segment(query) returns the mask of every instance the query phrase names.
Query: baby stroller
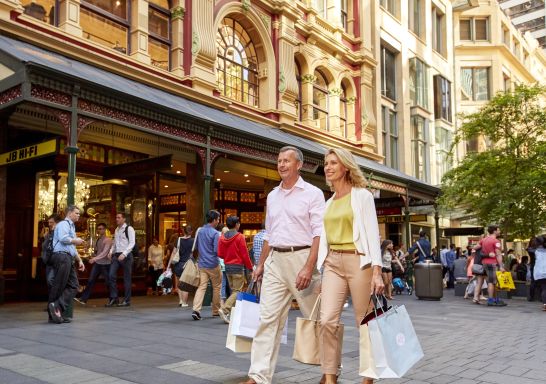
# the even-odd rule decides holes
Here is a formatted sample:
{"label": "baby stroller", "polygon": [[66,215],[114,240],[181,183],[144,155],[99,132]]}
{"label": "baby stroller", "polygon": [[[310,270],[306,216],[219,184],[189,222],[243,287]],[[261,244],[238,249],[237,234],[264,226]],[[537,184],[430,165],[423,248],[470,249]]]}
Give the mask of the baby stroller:
{"label": "baby stroller", "polygon": [[410,295],[410,288],[406,281],[405,274],[397,263],[393,263],[392,268],[393,278],[392,283],[394,290],[395,294],[400,295],[406,290]]}
{"label": "baby stroller", "polygon": [[166,271],[162,273],[158,279],[157,284],[157,286],[161,287],[164,295],[169,294],[172,290],[173,287],[172,272],[169,268]]}

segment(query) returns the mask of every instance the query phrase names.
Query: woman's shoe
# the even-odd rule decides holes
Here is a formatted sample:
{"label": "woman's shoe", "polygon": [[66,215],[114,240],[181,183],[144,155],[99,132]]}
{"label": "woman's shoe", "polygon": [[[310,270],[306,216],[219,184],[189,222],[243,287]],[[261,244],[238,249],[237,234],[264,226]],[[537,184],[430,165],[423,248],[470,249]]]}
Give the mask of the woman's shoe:
{"label": "woman's shoe", "polygon": [[476,304],[481,305],[480,301],[476,299],[473,299],[472,302]]}
{"label": "woman's shoe", "polygon": [[365,378],[364,380],[363,378],[362,384],[373,384],[373,379]]}
{"label": "woman's shoe", "polygon": [[[323,375],[321,380],[320,383],[323,384],[337,384],[337,375],[333,374],[327,374]],[[324,378],[324,382],[323,380]]]}

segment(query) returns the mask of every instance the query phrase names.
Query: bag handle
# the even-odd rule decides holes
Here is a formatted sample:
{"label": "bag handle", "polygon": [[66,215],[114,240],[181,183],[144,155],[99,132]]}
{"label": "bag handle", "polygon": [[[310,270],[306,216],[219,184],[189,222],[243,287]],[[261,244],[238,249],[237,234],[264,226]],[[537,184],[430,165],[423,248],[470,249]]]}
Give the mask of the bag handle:
{"label": "bag handle", "polygon": [[[311,312],[309,316],[310,316],[309,319],[319,321],[320,317],[320,309],[321,299],[321,295],[320,293],[317,297],[317,298]],[[313,319],[313,313],[314,315],[316,310],[316,315],[315,319]]]}
{"label": "bag handle", "polygon": [[246,292],[246,293],[253,294],[258,298],[260,297],[260,291],[261,287],[259,282],[255,282],[252,280],[248,286]]}

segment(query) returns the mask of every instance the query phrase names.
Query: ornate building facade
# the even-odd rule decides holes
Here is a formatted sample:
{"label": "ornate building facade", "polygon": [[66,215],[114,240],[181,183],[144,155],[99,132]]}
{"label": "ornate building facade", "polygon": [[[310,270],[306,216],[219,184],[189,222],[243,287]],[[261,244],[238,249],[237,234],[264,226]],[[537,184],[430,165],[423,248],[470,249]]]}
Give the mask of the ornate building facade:
{"label": "ornate building facade", "polygon": [[[43,269],[39,260],[40,242],[45,230],[45,216],[63,209],[70,194],[85,212],[77,231],[92,242],[96,223],[103,221],[112,229],[115,211],[126,211],[137,232],[139,245],[144,252],[154,236],[164,243],[185,224],[200,225],[206,208],[215,207],[224,215],[238,214],[249,241],[262,222],[266,193],[277,184],[276,159],[278,149],[286,144],[300,147],[305,154],[304,177],[329,193],[324,181],[322,165],[325,147],[342,146],[354,152],[376,196],[383,236],[400,243],[409,241],[417,228],[430,228],[430,236],[437,239],[440,220],[431,211],[442,164],[439,140],[449,138],[453,116],[452,100],[453,62],[451,2],[442,0],[407,1],[311,0],[301,1],[261,0],[0,0],[0,153],[4,153],[0,165],[0,301],[34,298],[43,282]],[[135,260],[137,291],[146,266],[142,257]],[[90,254],[90,248],[79,250],[84,257]]]}

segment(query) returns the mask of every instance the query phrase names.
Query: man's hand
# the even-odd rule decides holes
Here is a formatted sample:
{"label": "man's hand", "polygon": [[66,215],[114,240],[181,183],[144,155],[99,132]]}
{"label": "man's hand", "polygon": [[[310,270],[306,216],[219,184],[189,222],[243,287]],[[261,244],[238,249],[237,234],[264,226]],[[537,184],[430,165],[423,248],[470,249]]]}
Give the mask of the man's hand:
{"label": "man's hand", "polygon": [[73,244],[78,245],[78,246],[84,244],[85,242],[84,240],[78,237],[72,240]]}
{"label": "man's hand", "polygon": [[85,271],[85,267],[84,263],[80,260],[78,266],[78,270],[81,272]]}
{"label": "man's hand", "polygon": [[313,268],[309,268],[308,266],[304,266],[300,271],[296,279],[296,288],[300,291],[305,289],[310,285],[311,279],[313,272]]}
{"label": "man's hand", "polygon": [[121,253],[118,257],[118,261],[123,261],[126,257],[126,255],[122,254]]}
{"label": "man's hand", "polygon": [[87,261],[91,264],[95,263],[96,259],[94,256],[93,258],[91,258]]}
{"label": "man's hand", "polygon": [[263,276],[264,268],[262,264],[259,264],[254,270],[252,273],[252,281],[256,282],[261,280]]}
{"label": "man's hand", "polygon": [[379,268],[375,269],[374,267],[374,271],[372,277],[371,286],[371,290],[372,294],[377,295],[382,295],[384,291],[385,287],[383,279],[381,274],[381,270]]}

